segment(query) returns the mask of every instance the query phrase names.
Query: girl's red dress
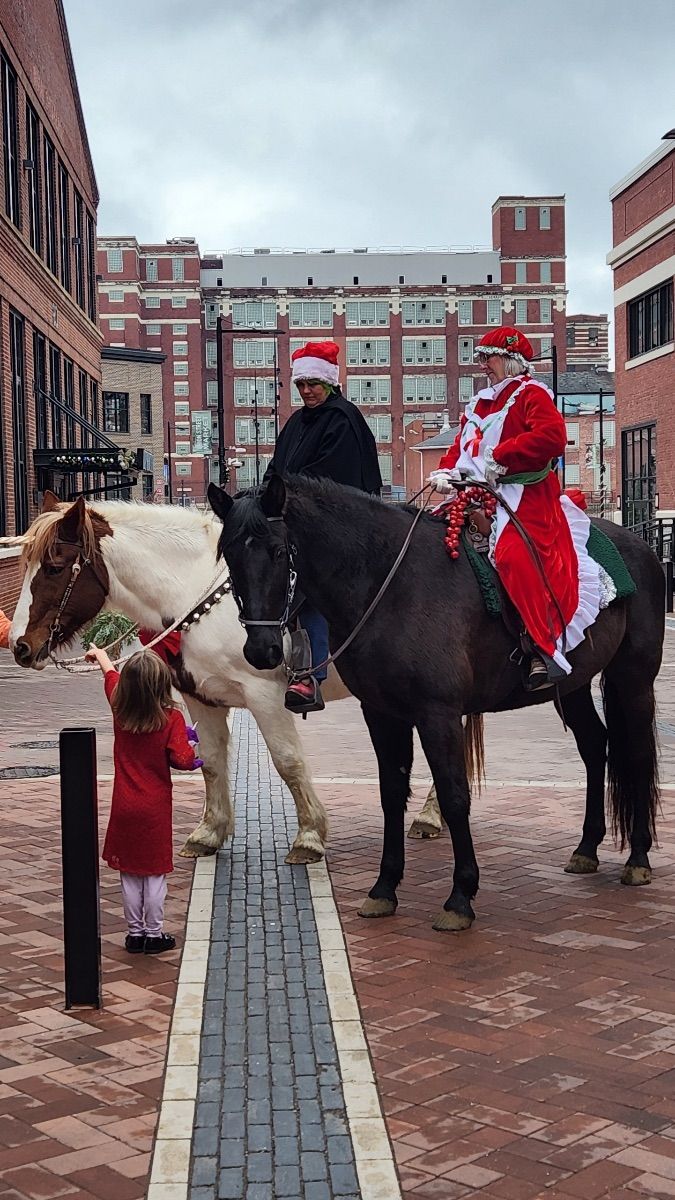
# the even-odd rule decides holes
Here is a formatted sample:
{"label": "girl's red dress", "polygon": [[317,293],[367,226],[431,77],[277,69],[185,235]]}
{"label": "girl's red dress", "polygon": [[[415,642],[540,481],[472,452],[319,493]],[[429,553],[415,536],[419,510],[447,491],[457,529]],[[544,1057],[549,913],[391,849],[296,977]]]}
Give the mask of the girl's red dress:
{"label": "girl's red dress", "polygon": [[[185,722],[179,710],[168,710],[166,724],[158,731],[147,733],[132,733],[123,729],[114,720],[114,781],[111,812],[102,855],[104,860],[112,869],[143,876],[167,874],[173,870],[172,835],[172,788],[170,766],[186,771],[194,766],[195,752],[188,742]],[[118,672],[110,670],[104,676],[105,693],[110,702],[120,677]]]}

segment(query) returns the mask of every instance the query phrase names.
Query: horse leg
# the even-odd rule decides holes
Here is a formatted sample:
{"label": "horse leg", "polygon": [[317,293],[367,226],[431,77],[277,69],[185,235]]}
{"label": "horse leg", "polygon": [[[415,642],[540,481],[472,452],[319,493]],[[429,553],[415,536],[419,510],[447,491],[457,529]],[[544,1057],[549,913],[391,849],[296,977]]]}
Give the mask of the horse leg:
{"label": "horse leg", "polygon": [[304,864],[318,861],[324,857],[328,828],[327,814],[315,792],[304,757],[302,746],[293,715],[283,707],[283,689],[275,683],[273,693],[268,685],[263,699],[247,690],[246,704],[257,723],[278,774],[291,792],[296,808],[299,830],[292,847],[284,860],[290,864]]}
{"label": "horse leg", "polygon": [[653,683],[640,677],[639,662],[635,664],[636,669],[629,672],[621,669],[625,664],[618,655],[603,676],[603,695],[608,734],[609,802],[614,833],[619,835],[622,847],[628,840],[631,849],[621,877],[622,884],[637,886],[651,883],[652,874],[648,854],[653,841],[656,811],[659,803],[658,782],[658,766]]}
{"label": "horse leg", "polygon": [[396,889],[403,875],[404,865],[404,817],[409,791],[409,784],[413,758],[413,727],[362,704],[362,709],[378,762],[381,802],[384,818],[383,849],[379,877],[358,912],[361,917],[380,917],[392,915],[397,907]]}
{"label": "horse leg", "polygon": [[433,928],[440,931],[458,931],[470,927],[475,917],[471,902],[478,889],[479,873],[473,847],[469,823],[470,797],[464,753],[464,738],[461,715],[452,710],[437,706],[416,722],[423,749],[432,773],[442,817],[449,828],[455,861],[452,892],[433,924]]}
{"label": "horse leg", "polygon": [[183,857],[195,858],[213,854],[232,836],[234,829],[234,813],[230,794],[228,772],[228,749],[230,733],[228,722],[229,709],[207,706],[194,698],[185,696],[184,698],[193,725],[198,721],[199,746],[197,751],[204,762],[202,770],[206,790],[205,803],[201,822],[188,838],[180,852]]}
{"label": "horse leg", "polygon": [[607,731],[597,712],[589,685],[565,696],[561,701],[562,717],[573,733],[579,753],[586,769],[586,807],[581,840],[564,869],[566,873],[581,874],[594,873],[598,868],[598,847],[605,837],[606,831],[604,795],[607,751]]}
{"label": "horse leg", "polygon": [[441,815],[435,788],[432,784],[424,805],[410,826],[407,836],[414,839],[431,839],[439,837],[442,829]]}

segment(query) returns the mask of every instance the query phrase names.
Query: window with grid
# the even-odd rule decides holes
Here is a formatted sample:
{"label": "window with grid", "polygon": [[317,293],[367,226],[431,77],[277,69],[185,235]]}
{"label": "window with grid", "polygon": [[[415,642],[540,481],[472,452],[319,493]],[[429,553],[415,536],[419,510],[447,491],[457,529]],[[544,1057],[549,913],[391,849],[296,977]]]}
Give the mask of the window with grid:
{"label": "window with grid", "polygon": [[[235,443],[245,445],[255,445],[256,439],[255,418],[235,418]],[[275,444],[275,423],[273,418],[258,418],[258,443],[266,445]]]}
{"label": "window with grid", "polygon": [[514,208],[514,228],[517,230],[526,230],[526,208],[519,206]]}
{"label": "window with grid", "polygon": [[272,302],[256,301],[247,301],[245,302],[237,302],[232,304],[232,323],[233,327],[257,326],[263,328],[275,328],[277,316],[276,304]]}
{"label": "window with grid", "polygon": [[274,367],[274,339],[233,339],[233,364],[235,368],[243,368],[256,366],[267,367]]}
{"label": "window with grid", "polygon": [[[603,421],[603,439],[605,447],[613,448],[616,444],[615,421],[604,418]],[[599,445],[600,441],[600,420],[594,422],[594,431],[593,435],[595,443]]]}
{"label": "window with grid", "polygon": [[549,206],[540,206],[539,211],[539,228],[543,230],[549,230],[551,227],[551,214]]}
{"label": "window with grid", "polygon": [[124,392],[103,391],[103,428],[105,432],[129,433],[129,394]]}
{"label": "window with grid", "polygon": [[346,360],[348,366],[388,366],[390,362],[390,345],[389,338],[379,338],[367,339],[347,338],[347,353]]}
{"label": "window with grid", "polygon": [[365,419],[376,441],[382,443],[391,443],[392,439],[392,419],[390,415],[386,414],[384,415],[366,415]]}
{"label": "window with grid", "polygon": [[189,456],[191,453],[191,440],[184,441],[176,440],[175,451],[176,455]]}
{"label": "window with grid", "polygon": [[673,284],[672,280],[629,302],[628,307],[628,337],[630,358],[652,351],[673,341]]}
{"label": "window with grid", "polygon": [[217,406],[218,400],[218,386],[217,381],[207,381],[206,386],[206,400],[207,406]]}
{"label": "window with grid", "polygon": [[238,406],[253,406],[255,402],[255,393],[257,389],[257,406],[272,407],[274,403],[274,378],[262,377],[264,378],[234,378],[234,403]]}
{"label": "window with grid", "polygon": [[474,378],[471,376],[459,376],[459,399],[460,403],[467,403],[472,397],[474,393]]}
{"label": "window with grid", "polygon": [[390,404],[390,376],[366,377],[352,376],[347,378],[347,398],[355,403]]}
{"label": "window with grid", "polygon": [[123,273],[123,252],[121,247],[107,249],[106,253],[107,259],[107,267],[108,273]]}
{"label": "window with grid", "polygon": [[206,365],[207,369],[215,369],[217,366],[217,341],[206,341]]}
{"label": "window with grid", "polygon": [[160,296],[156,295],[149,295],[144,298],[144,303],[147,308],[159,308],[160,306],[161,300]]}
{"label": "window with grid", "polygon": [[567,485],[578,485],[580,481],[580,473],[578,464],[571,464],[567,463],[565,467],[565,479]]}
{"label": "window with grid", "polygon": [[174,407],[175,416],[189,416],[190,410],[189,402],[183,401],[176,401]]}
{"label": "window with grid", "polygon": [[145,260],[146,270],[145,277],[147,281],[157,281],[158,277],[158,260],[155,258],[149,258]]}
{"label": "window with grid", "polygon": [[173,372],[174,376],[183,376],[188,375],[189,371],[189,364],[186,362],[182,362],[178,361],[173,363]]}
{"label": "window with grid", "polygon": [[124,300],[124,293],[123,289],[110,289],[107,294],[108,298],[111,303],[122,303]]}
{"label": "window with grid", "polygon": [[289,325],[293,328],[299,327],[306,328],[331,328],[333,324],[333,307],[332,302],[304,301],[302,302],[290,302],[289,307]]}
{"label": "window with grid", "polygon": [[383,484],[391,484],[392,480],[392,454],[378,454],[378,462]]}
{"label": "window with grid", "polygon": [[551,283],[551,261],[542,261],[540,264],[540,282],[545,283]]}
{"label": "window with grid", "polygon": [[541,299],[539,303],[540,309],[540,323],[550,324],[552,320],[552,303],[551,299]]}
{"label": "window with grid", "polygon": [[175,396],[185,396],[189,395],[189,383],[181,382],[174,382],[173,388]]}
{"label": "window with grid", "polygon": [[517,299],[515,302],[515,324],[518,326],[527,323],[528,317],[527,300]]}
{"label": "window with grid", "polygon": [[402,353],[403,363],[407,365],[444,365],[446,361],[446,346],[444,338],[402,338]]}
{"label": "window with grid", "polygon": [[[31,247],[39,255],[42,251],[41,207],[39,131],[39,119],[33,107],[27,101],[26,106],[26,145],[27,159],[31,166],[27,170],[26,177],[28,192],[29,234]],[[80,255],[82,248],[81,214],[82,201],[76,192],[76,213],[78,199],[80,206],[80,229],[78,230],[76,217],[76,239],[80,239],[79,245]],[[82,305],[81,295],[78,290],[78,303]]]}
{"label": "window with grid", "polygon": [[378,326],[385,327],[389,325],[389,303],[385,301],[348,301],[345,306],[346,327],[355,327]]}
{"label": "window with grid", "polygon": [[180,295],[172,294],[171,301],[173,308],[185,308],[187,305],[187,300],[185,295]]}
{"label": "window with grid", "polygon": [[568,323],[566,329],[566,347],[575,347],[575,337],[576,331],[574,326]]}
{"label": "window with grid", "polygon": [[403,425],[405,429],[414,422],[421,421],[426,425],[430,425],[434,426],[439,430],[442,426],[443,415],[437,411],[429,412],[417,412],[404,414],[403,419]]}
{"label": "window with grid", "polygon": [[17,76],[4,54],[0,57],[1,69],[3,149],[5,184],[5,210],[9,218],[17,227],[21,227],[19,172],[18,97]]}
{"label": "window with grid", "polygon": [[152,399],[151,394],[144,393],[140,393],[140,416],[141,434],[146,435],[152,434]]}
{"label": "window with grid", "polygon": [[123,330],[125,327],[125,322],[123,318],[109,318],[109,322],[108,322],[110,330]]}
{"label": "window with grid", "polygon": [[[186,356],[188,353],[188,346],[187,342],[181,341],[174,341],[172,345],[172,352],[174,356]],[[207,342],[207,346],[211,344]]]}
{"label": "window with grid", "polygon": [[460,300],[458,303],[458,321],[459,325],[471,325],[473,322],[473,300]]}
{"label": "window with grid", "polygon": [[540,342],[540,357],[550,357],[552,349],[552,339],[548,337],[543,337]]}
{"label": "window with grid", "polygon": [[49,138],[45,134],[44,139],[44,186],[45,208],[45,260],[49,270],[56,276],[58,259],[57,236],[56,174],[56,155],[54,147]]}
{"label": "window with grid", "polygon": [[146,331],[149,336],[161,336],[161,325],[158,323],[146,323]]}
{"label": "window with grid", "polygon": [[59,218],[60,240],[60,256],[61,282],[64,288],[69,291],[71,286],[71,246],[70,223],[70,184],[68,174],[63,163],[59,161],[58,170]]}
{"label": "window with grid", "polygon": [[516,284],[525,284],[527,281],[527,264],[523,261],[517,261],[515,264],[515,280]]}
{"label": "window with grid", "polygon": [[597,347],[599,343],[599,332],[597,327],[588,327],[588,344],[591,346]]}
{"label": "window with grid", "polygon": [[172,281],[184,281],[184,261],[183,257],[172,257]]}
{"label": "window with grid", "polygon": [[580,431],[579,422],[566,422],[567,438],[567,447],[577,448],[579,445],[579,439]]}
{"label": "window with grid", "polygon": [[404,375],[403,380],[403,404],[412,404],[445,402],[447,397],[446,377],[438,375],[410,376]]}
{"label": "window with grid", "polygon": [[501,322],[501,300],[497,298],[487,299],[487,324],[492,325],[499,325]]}
{"label": "window with grid", "polygon": [[217,304],[211,303],[207,303],[205,307],[205,320],[206,328],[213,329],[217,327],[217,322],[219,314],[219,308]]}
{"label": "window with grid", "polygon": [[172,329],[173,333],[173,336],[187,335],[188,331],[188,327],[187,323],[183,322],[179,322],[177,323],[173,323]]}
{"label": "window with grid", "polygon": [[259,454],[257,464],[257,473],[256,470],[256,455],[247,455],[242,458],[242,466],[236,470],[237,488],[241,490],[255,486],[257,482],[261,481],[268,466],[271,459],[271,455],[267,455]]}
{"label": "window with grid", "polygon": [[191,429],[190,422],[176,421],[174,426],[175,436],[176,439],[189,439],[191,435]]}
{"label": "window with grid", "polygon": [[446,309],[445,302],[441,300],[420,300],[418,301],[405,301],[401,303],[402,321],[403,326],[436,325],[445,325]]}
{"label": "window with grid", "polygon": [[473,338],[461,337],[458,341],[458,362],[465,365],[473,363],[474,342]]}

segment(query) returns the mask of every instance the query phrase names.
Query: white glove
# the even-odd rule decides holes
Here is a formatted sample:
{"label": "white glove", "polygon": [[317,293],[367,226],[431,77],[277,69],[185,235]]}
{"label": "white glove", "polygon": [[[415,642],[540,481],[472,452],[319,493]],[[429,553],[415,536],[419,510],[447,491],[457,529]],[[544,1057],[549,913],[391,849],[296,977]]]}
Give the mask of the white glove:
{"label": "white glove", "polygon": [[455,495],[457,490],[454,485],[462,480],[461,474],[457,468],[451,469],[438,469],[430,473],[426,482],[432,485],[438,493],[450,496]]}

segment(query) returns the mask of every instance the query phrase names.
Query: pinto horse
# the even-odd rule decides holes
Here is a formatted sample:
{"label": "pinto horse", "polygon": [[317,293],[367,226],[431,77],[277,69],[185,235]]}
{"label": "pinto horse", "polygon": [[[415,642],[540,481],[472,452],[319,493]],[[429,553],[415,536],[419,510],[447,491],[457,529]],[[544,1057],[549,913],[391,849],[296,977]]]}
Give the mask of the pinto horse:
{"label": "pinto horse", "polygon": [[[339,658],[339,674],[360,702],[378,761],[384,824],[384,844],[379,876],[359,911],[363,917],[393,915],[404,866],[404,818],[413,754],[413,731],[416,727],[431,771],[442,816],[450,831],[454,855],[453,890],[433,925],[436,930],[460,930],[471,926],[479,876],[469,825],[470,793],[464,754],[462,715],[514,709],[554,699],[553,691],[525,693],[513,653],[516,643],[503,622],[488,615],[467,555],[450,562],[443,548],[445,524],[424,515],[413,532],[407,554],[374,611]],[[283,614],[286,610],[291,566],[297,573],[298,588],[327,619],[333,653],[352,635],[402,548],[414,517],[410,509],[393,507],[328,481],[274,476],[260,496],[233,499],[212,483],[208,500],[224,524],[217,552],[225,559],[247,634],[246,659],[262,670],[283,660]],[[660,667],[665,620],[664,579],[658,560],[642,540],[610,522],[597,522],[620,551],[638,588],[635,594],[604,609],[583,643],[569,655],[574,671],[559,685],[558,703],[587,769],[586,811],[581,840],[567,868],[582,874],[598,868],[598,847],[605,835],[605,768],[609,777],[608,800],[613,829],[631,848],[621,881],[631,885],[651,882],[649,857],[658,800],[654,681]],[[597,713],[591,693],[591,680],[601,672],[606,727]]]}

